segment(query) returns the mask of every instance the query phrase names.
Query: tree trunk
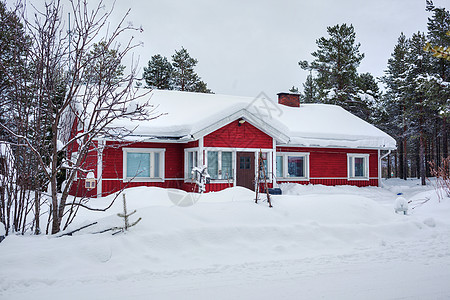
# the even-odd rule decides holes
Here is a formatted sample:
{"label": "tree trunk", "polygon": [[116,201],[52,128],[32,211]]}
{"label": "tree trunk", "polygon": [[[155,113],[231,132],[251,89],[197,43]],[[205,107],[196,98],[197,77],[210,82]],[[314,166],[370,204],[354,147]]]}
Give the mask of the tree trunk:
{"label": "tree trunk", "polygon": [[399,171],[398,164],[398,151],[396,151],[394,156],[394,160],[395,172],[394,176],[397,178],[399,177],[399,173],[398,169]]}
{"label": "tree trunk", "polygon": [[447,130],[447,125],[446,116],[444,116],[442,120],[442,149],[443,157],[446,158],[448,157],[448,147]]}
{"label": "tree trunk", "polygon": [[434,160],[435,160],[437,166],[441,166],[441,143],[438,129],[439,125],[439,121],[437,119],[435,126],[434,137],[435,135],[435,156]]}
{"label": "tree trunk", "polygon": [[425,144],[424,138],[425,140],[424,135],[422,131],[420,134],[420,171],[421,183],[422,185],[426,185],[426,168],[425,151],[425,147],[424,142]]}
{"label": "tree trunk", "polygon": [[50,183],[51,189],[53,216],[52,230],[52,234],[56,234],[60,231],[61,221],[64,214],[60,214],[60,208],[61,204],[58,200],[57,189],[57,162],[58,158],[57,151],[57,145],[58,127],[59,119],[60,118],[56,117],[52,126],[52,141],[51,170],[51,178]]}
{"label": "tree trunk", "polygon": [[420,179],[421,173],[421,164],[420,155],[421,147],[421,143],[420,138],[417,144],[416,142],[416,149],[415,158],[416,166],[415,175],[417,179]]}
{"label": "tree trunk", "polygon": [[404,178],[403,174],[404,170],[403,163],[404,163],[403,158],[404,149],[403,147],[403,143],[402,140],[399,144],[399,148],[398,157],[399,155],[398,162],[398,177],[402,179]]}
{"label": "tree trunk", "polygon": [[403,158],[402,156],[403,164],[403,178],[401,179],[407,180],[408,175],[407,158],[407,139],[405,135],[403,138]]}
{"label": "tree trunk", "polygon": [[38,190],[36,186],[35,188],[35,196],[34,201],[35,207],[35,233],[36,235],[40,234],[40,196],[41,196],[39,191]]}

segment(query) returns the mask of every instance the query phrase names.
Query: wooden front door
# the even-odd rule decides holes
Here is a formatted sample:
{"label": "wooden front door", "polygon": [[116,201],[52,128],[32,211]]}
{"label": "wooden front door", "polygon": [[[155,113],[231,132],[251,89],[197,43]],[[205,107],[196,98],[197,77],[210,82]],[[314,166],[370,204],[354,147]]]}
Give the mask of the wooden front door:
{"label": "wooden front door", "polygon": [[236,185],[248,188],[254,191],[255,167],[255,156],[254,152],[237,152],[236,167]]}

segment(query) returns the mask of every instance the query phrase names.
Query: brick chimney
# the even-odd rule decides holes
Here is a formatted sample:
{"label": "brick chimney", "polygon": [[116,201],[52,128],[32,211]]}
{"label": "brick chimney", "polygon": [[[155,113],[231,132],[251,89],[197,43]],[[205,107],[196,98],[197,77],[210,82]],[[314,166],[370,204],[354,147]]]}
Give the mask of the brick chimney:
{"label": "brick chimney", "polygon": [[292,93],[282,92],[277,94],[278,96],[278,103],[281,104],[292,107],[300,107],[300,95],[295,93]]}

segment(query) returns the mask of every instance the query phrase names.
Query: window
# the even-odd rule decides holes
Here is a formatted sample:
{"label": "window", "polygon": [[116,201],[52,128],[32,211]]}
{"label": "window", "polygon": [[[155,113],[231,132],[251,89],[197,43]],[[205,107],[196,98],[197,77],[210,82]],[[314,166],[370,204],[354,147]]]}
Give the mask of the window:
{"label": "window", "polygon": [[[233,152],[229,151],[207,151],[207,160],[208,172],[211,179],[222,179],[226,180],[234,178],[233,161]],[[247,166],[246,163],[244,162],[240,161],[240,164],[244,163],[244,166]],[[250,161],[248,167],[250,168]]]}
{"label": "window", "polygon": [[[268,153],[266,152],[262,152],[261,154],[261,158],[263,163],[264,172],[262,169],[261,170],[258,164],[258,168],[260,172],[260,177],[263,181],[264,177],[264,174],[267,179],[271,178],[270,177],[268,171]],[[260,153],[257,153],[257,157],[259,157]]]}
{"label": "window", "polygon": [[219,152],[217,151],[208,151],[207,156],[208,168],[208,172],[210,176],[211,179],[218,179],[219,170],[218,161],[218,156]]}
{"label": "window", "polygon": [[222,152],[221,159],[222,165],[221,163],[221,168],[222,178],[225,179],[229,179],[233,178],[232,156],[232,152]]}
{"label": "window", "polygon": [[348,159],[348,178],[350,179],[354,179],[359,180],[357,179],[368,180],[369,178],[369,154],[349,154],[347,155]]}
{"label": "window", "polygon": [[127,172],[127,177],[150,177],[150,161],[151,153],[128,153],[127,156],[127,167],[126,174]]}
{"label": "window", "polygon": [[186,150],[185,151],[185,178],[188,179],[192,178],[192,170],[194,167],[198,167],[198,151]]}
{"label": "window", "polygon": [[283,177],[283,156],[276,155],[276,177],[280,178]]}
{"label": "window", "polygon": [[277,178],[296,179],[309,179],[309,153],[277,153],[276,162],[276,174]]}
{"label": "window", "polygon": [[[78,152],[72,152],[71,155],[70,159],[70,163],[69,166],[71,167],[75,166],[78,158]],[[78,173],[75,169],[75,174],[74,181],[77,181],[78,179]]]}
{"label": "window", "polygon": [[303,156],[287,156],[288,164],[288,174],[286,174],[290,177],[305,177],[304,162],[305,157]]}
{"label": "window", "polygon": [[123,148],[124,158],[124,179],[127,179],[137,181],[162,180],[164,176],[164,153],[165,149],[136,148]]}

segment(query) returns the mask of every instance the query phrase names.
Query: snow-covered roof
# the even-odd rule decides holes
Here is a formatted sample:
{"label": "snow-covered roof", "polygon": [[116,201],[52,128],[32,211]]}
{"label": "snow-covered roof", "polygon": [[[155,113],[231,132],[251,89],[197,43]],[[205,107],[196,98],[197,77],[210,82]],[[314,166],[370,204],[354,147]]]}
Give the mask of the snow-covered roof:
{"label": "snow-covered roof", "polygon": [[163,114],[157,118],[149,121],[121,120],[116,121],[113,125],[128,128],[136,128],[133,133],[134,138],[170,138],[182,140],[197,139],[239,118],[243,118],[276,139],[278,144],[311,147],[317,146],[324,147],[339,147],[362,148],[395,149],[397,144],[394,139],[379,129],[336,105],[318,104],[302,104],[298,107],[290,107],[276,103],[263,94],[257,97],[245,97],[222,95],[160,90],[153,90],[150,94],[136,101],[146,101],[150,96],[150,103],[154,106],[156,114]]}

